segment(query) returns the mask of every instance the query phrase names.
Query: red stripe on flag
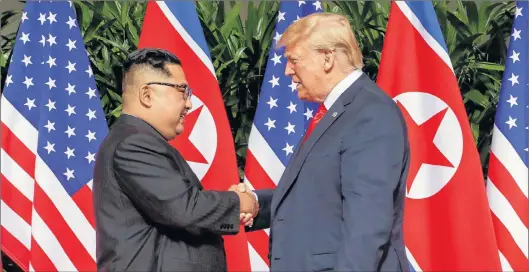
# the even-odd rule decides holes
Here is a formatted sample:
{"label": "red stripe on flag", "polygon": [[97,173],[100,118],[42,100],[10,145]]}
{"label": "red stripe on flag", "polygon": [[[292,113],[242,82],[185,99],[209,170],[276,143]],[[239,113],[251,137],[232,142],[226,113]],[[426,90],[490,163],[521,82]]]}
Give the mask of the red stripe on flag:
{"label": "red stripe on flag", "polygon": [[[81,271],[86,271],[94,269],[94,262],[92,258],[70,227],[64,219],[62,214],[58,211],[56,207],[45,192],[41,188],[37,183],[35,189],[34,207],[37,212],[61,245],[63,249],[77,269]],[[68,216],[67,214],[63,216]]]}
{"label": "red stripe on flag", "polygon": [[29,270],[30,253],[28,249],[17,239],[9,232],[3,227],[1,227],[1,238],[2,252],[6,254],[13,261],[23,270],[25,271]]}
{"label": "red stripe on flag", "polygon": [[26,147],[6,125],[2,122],[2,131],[1,135],[2,139],[2,143],[1,148],[15,161],[16,161],[19,166],[32,177],[34,178],[36,157],[34,153]]}
{"label": "red stripe on flag", "polygon": [[499,219],[492,213],[492,219],[495,230],[498,248],[505,257],[514,271],[528,271],[528,266],[527,259],[524,254],[518,246],[514,240],[512,236]]}
{"label": "red stripe on flag", "polygon": [[253,154],[249,148],[247,152],[245,172],[247,178],[255,189],[273,189],[277,186],[275,184],[268,175],[253,155]]}
{"label": "red stripe on flag", "polygon": [[490,152],[489,169],[489,175],[490,179],[497,188],[505,197],[511,205],[520,219],[521,219],[526,228],[528,227],[528,209],[527,204],[528,200],[518,186],[516,182],[512,176],[504,166],[498,159],[493,152]]}
{"label": "red stripe on flag", "polygon": [[247,235],[248,240],[260,256],[263,261],[265,261],[268,267],[270,266],[268,255],[269,251],[269,238],[265,231],[261,230],[262,231],[248,232]]}
{"label": "red stripe on flag", "polygon": [[95,218],[92,200],[92,190],[87,186],[89,185],[85,185],[76,193],[72,196],[73,201],[74,201],[84,215],[90,223],[93,228],[95,228]]}
{"label": "red stripe on flag", "polygon": [[2,174],[1,177],[1,197],[2,201],[6,204],[16,213],[29,225],[31,225],[32,209],[32,202],[24,195]]}
{"label": "red stripe on flag", "polygon": [[36,271],[57,271],[57,269],[50,259],[49,259],[47,255],[33,238],[32,237],[31,248],[31,264],[32,268]]}

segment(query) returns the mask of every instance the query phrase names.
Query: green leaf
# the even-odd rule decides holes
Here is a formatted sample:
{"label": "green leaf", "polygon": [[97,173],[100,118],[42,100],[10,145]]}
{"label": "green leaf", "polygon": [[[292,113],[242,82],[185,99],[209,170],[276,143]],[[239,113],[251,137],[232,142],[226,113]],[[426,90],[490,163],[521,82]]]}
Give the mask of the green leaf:
{"label": "green leaf", "polygon": [[483,95],[480,91],[473,89],[465,94],[464,97],[477,104],[482,106],[484,108],[488,108],[490,104],[490,103],[486,96]]}

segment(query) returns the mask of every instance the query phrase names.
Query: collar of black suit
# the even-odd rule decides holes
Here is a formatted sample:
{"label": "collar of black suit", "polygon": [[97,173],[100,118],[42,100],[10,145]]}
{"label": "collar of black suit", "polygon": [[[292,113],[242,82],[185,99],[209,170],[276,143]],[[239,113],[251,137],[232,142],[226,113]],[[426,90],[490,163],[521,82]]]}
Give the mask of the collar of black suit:
{"label": "collar of black suit", "polygon": [[152,126],[144,120],[140,118],[130,114],[122,113],[116,122],[116,125],[122,123],[120,124],[125,124],[133,126],[143,130],[146,130],[154,133],[155,135],[160,137],[165,140],[165,139],[161,133],[160,133]]}

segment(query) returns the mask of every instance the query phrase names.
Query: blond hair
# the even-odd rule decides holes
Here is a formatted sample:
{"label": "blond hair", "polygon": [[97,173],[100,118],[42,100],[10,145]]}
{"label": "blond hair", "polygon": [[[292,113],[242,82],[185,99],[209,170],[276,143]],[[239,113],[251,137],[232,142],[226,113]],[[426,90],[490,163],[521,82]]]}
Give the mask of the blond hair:
{"label": "blond hair", "polygon": [[362,54],[359,47],[351,26],[347,18],[341,15],[332,13],[313,13],[311,15],[301,18],[286,29],[277,44],[278,47],[287,46],[293,46],[302,40],[307,40],[314,49],[319,50],[342,51],[347,57],[348,63],[357,69],[361,69],[363,66]]}

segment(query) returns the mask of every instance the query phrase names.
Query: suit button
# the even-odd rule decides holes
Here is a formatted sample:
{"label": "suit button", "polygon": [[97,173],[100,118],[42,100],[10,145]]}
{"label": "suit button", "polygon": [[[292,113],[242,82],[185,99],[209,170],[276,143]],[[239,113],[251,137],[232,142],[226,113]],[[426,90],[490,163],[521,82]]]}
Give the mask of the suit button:
{"label": "suit button", "polygon": [[230,224],[230,228],[233,229],[233,224]]}

